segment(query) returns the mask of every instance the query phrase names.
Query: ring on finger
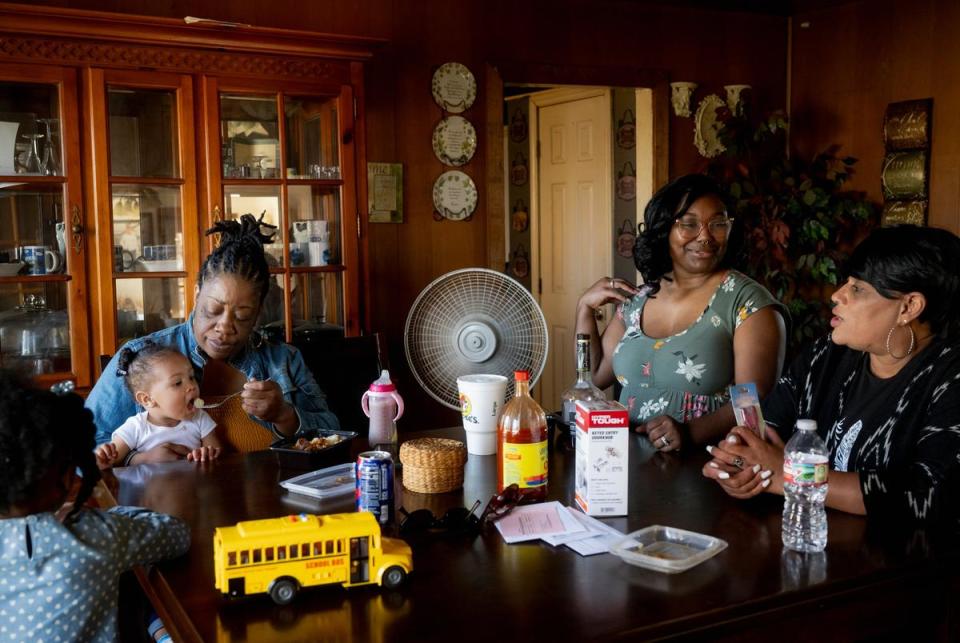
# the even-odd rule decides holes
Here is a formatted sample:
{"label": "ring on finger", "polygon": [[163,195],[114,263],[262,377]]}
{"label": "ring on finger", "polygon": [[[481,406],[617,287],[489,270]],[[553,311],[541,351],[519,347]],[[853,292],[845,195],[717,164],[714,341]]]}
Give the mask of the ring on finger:
{"label": "ring on finger", "polygon": [[609,282],[609,286],[611,289],[615,288],[615,282],[614,278],[611,278]]}
{"label": "ring on finger", "polygon": [[670,444],[670,440],[669,439],[666,435],[662,435],[659,439],[659,443],[660,441],[664,447],[668,446]]}
{"label": "ring on finger", "polygon": [[739,469],[743,470],[744,463],[744,459],[740,456],[739,455],[734,457],[732,464]]}

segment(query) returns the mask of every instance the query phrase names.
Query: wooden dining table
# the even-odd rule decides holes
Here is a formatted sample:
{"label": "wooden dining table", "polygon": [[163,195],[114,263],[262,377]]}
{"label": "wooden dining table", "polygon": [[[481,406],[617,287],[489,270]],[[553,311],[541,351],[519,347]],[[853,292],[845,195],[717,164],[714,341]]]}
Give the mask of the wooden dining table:
{"label": "wooden dining table", "polygon": [[[143,506],[182,517],[192,527],[192,546],[185,556],[160,563],[140,574],[141,584],[177,641],[449,641],[636,640],[862,640],[900,636],[914,640],[957,640],[960,633],[960,549],[957,536],[905,526],[875,525],[865,518],[828,510],[829,536],[825,553],[801,554],[783,549],[781,542],[782,498],[767,494],[745,502],[733,499],[700,473],[708,455],[699,447],[675,454],[658,454],[643,435],[632,435],[630,451],[629,516],[603,520],[624,534],[651,525],[678,527],[726,540],[728,548],[682,574],[668,574],[629,565],[610,553],[584,557],[563,546],[555,548],[540,541],[507,545],[492,526],[477,535],[426,532],[410,537],[415,567],[405,584],[392,592],[373,586],[348,589],[336,586],[303,589],[290,606],[276,606],[266,594],[226,600],[214,586],[213,529],[240,521],[307,512],[319,514],[353,511],[352,495],[324,501],[286,491],[279,482],[304,472],[280,468],[273,452],[226,455],[208,465],[183,461],[117,469],[119,504]],[[462,490],[428,496],[404,490],[397,473],[396,504],[410,511],[426,507],[439,516],[447,509],[487,501],[496,491],[496,456],[468,457]],[[574,456],[568,435],[552,436],[549,463],[549,498],[573,506]],[[460,428],[418,434],[464,439]],[[396,536],[396,524],[385,530]]]}

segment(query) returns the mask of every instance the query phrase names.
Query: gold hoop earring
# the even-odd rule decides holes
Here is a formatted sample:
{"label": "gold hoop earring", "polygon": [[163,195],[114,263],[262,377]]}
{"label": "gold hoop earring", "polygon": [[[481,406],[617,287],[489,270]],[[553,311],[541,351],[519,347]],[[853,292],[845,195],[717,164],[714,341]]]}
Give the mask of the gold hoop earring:
{"label": "gold hoop earring", "polygon": [[897,356],[892,352],[890,343],[893,332],[899,327],[895,325],[890,328],[887,335],[885,344],[887,353],[895,359],[900,360],[904,359],[913,353],[915,345],[915,334],[911,326],[907,325],[906,328],[910,333],[910,343],[907,352],[901,356]]}

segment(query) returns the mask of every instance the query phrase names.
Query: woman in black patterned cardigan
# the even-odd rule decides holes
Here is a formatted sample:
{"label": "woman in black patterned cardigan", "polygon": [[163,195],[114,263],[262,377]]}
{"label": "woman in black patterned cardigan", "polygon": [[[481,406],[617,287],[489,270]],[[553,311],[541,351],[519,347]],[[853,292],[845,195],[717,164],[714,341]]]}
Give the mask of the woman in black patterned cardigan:
{"label": "woman in black patterned cardigan", "polygon": [[762,404],[765,421],[777,431],[769,431],[765,442],[743,427],[735,427],[726,441],[708,449],[714,457],[702,470],[705,476],[715,479],[729,495],[744,499],[765,491],[783,495],[783,444],[800,418],[814,419],[831,455],[827,506],[851,513],[902,520],[960,524],[960,314],[960,239],[948,231],[912,226],[877,229],[856,248],[847,266],[848,280],[831,296],[835,306],[831,334],[817,341],[800,355]]}

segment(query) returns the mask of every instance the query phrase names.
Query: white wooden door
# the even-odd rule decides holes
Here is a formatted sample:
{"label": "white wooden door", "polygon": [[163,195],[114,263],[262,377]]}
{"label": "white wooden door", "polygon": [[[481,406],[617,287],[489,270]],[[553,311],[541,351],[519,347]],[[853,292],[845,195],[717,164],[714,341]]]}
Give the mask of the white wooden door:
{"label": "white wooden door", "polygon": [[609,90],[581,90],[547,92],[532,99],[538,107],[538,131],[540,151],[536,175],[538,182],[536,231],[539,242],[534,260],[540,281],[540,300],[548,325],[550,349],[545,369],[538,387],[537,396],[547,413],[559,409],[561,392],[575,380],[575,314],[577,300],[584,290],[599,278],[609,275],[612,269],[611,150],[611,107]]}

